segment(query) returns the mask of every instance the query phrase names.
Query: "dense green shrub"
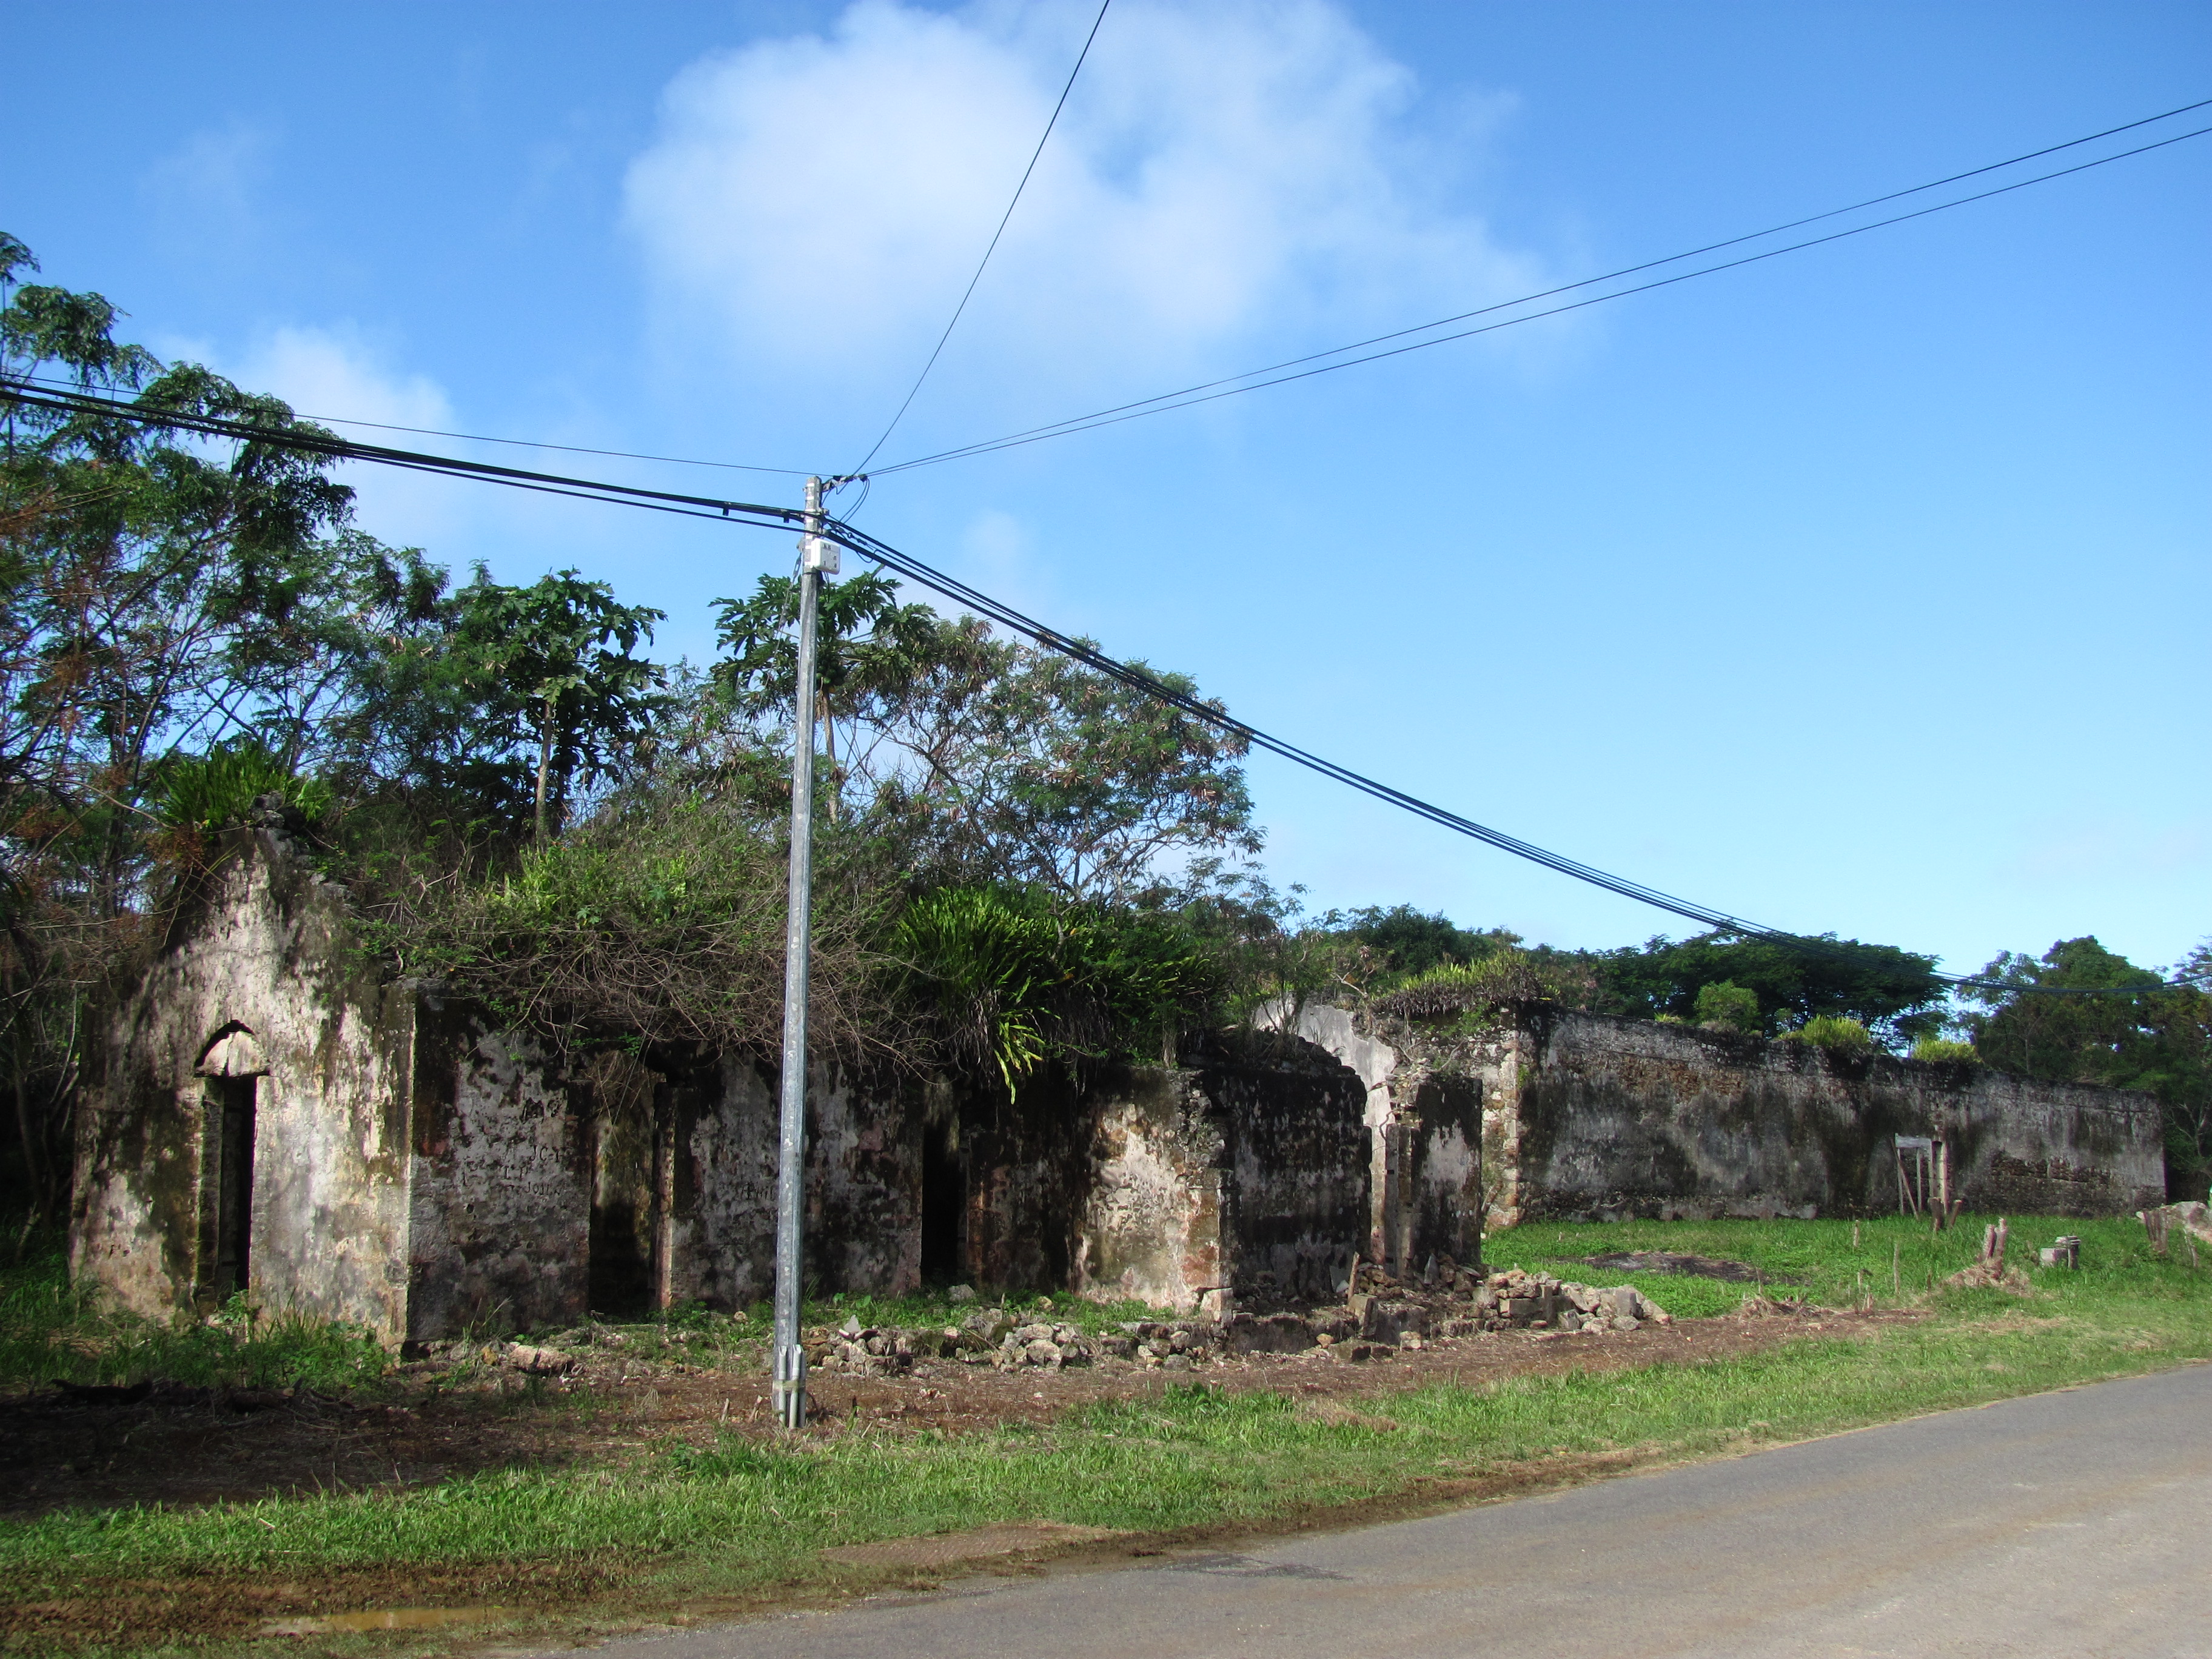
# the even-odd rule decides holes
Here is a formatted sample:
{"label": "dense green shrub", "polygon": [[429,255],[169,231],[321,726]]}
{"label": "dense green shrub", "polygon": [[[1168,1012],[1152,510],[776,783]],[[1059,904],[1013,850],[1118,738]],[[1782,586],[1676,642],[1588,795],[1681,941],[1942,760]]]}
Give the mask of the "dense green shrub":
{"label": "dense green shrub", "polygon": [[1408,1019],[1431,1018],[1480,1009],[1500,1009],[1547,1003],[1571,1002],[1587,988],[1577,980],[1573,961],[1508,946],[1469,964],[1448,963],[1413,977],[1389,994],[1378,998],[1375,1006],[1382,1012]]}
{"label": "dense green shrub", "polygon": [[203,1387],[286,1387],[302,1384],[328,1390],[370,1383],[386,1371],[392,1358],[366,1329],[292,1314],[266,1315],[241,1295],[212,1319],[156,1322],[115,1309],[100,1289],[70,1285],[64,1243],[58,1230],[36,1234],[20,1261],[0,1269],[0,1388],[37,1386],[59,1378],[79,1383],[132,1383],[152,1378]]}
{"label": "dense green shrub", "polygon": [[930,1015],[948,1060],[966,1069],[994,1071],[1009,1092],[1048,1058],[1097,1059],[1130,1050],[1148,1040],[1170,1052],[1178,1030],[1212,1000],[1222,984],[1216,964],[1189,931],[1169,916],[1115,907],[1056,902],[1031,888],[952,888],[925,896],[911,903],[898,924],[891,946],[908,996]]}
{"label": "dense green shrub", "polygon": [[1723,980],[1700,988],[1694,1007],[1694,1019],[1699,1025],[1721,1027],[1747,1033],[1759,1033],[1764,1025],[1757,992]]}
{"label": "dense green shrub", "polygon": [[1827,1051],[1845,1054],[1863,1054],[1874,1049],[1874,1039],[1865,1025],[1848,1017],[1822,1016],[1813,1018],[1787,1036]]}
{"label": "dense green shrub", "polygon": [[1977,1063],[1980,1060],[1977,1049],[1972,1042],[1932,1037],[1924,1037],[1915,1042],[1911,1057],[1917,1060],[1938,1063]]}

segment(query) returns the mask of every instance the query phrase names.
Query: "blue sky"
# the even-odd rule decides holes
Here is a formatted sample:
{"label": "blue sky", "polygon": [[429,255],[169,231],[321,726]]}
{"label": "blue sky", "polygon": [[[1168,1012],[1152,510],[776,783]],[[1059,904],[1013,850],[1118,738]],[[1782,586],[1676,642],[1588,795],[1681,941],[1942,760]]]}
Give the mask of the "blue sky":
{"label": "blue sky", "polygon": [[[1185,670],[1254,722],[1515,835],[1759,921],[1935,951],[1954,969],[2082,933],[2159,964],[2212,933],[2212,769],[2206,761],[2212,137],[1895,228],[1476,340],[1094,434],[884,478],[859,520],[876,533],[1115,652]],[[39,252],[48,280],[106,292],[158,351],[199,357],[309,413],[829,471],[855,464],[896,406],[1002,211],[1095,8],[1076,4],[131,5],[15,0],[9,10],[10,163],[0,174],[0,223]],[[2212,12],[2197,4],[1525,5],[1116,1],[1033,183],[944,359],[883,459],[994,435],[1793,219],[2212,96]],[[1434,830],[1267,759],[1252,767],[1273,874],[1324,907],[1405,901],[1565,945],[1617,944],[1682,924]],[[410,477],[359,477],[365,528],[515,580],[571,563],[670,613],[663,648],[705,653],[709,602],[790,562],[781,539]],[[795,478],[598,461],[601,475],[767,500],[795,499]]]}

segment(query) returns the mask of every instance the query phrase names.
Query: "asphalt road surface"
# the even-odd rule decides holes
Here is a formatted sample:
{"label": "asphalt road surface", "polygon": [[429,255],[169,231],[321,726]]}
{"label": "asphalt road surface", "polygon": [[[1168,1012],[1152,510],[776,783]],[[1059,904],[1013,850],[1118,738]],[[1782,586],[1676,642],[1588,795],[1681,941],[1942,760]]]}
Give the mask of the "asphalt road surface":
{"label": "asphalt road surface", "polygon": [[1025,1578],[975,1577],[940,1592],[615,1644],[597,1652],[639,1659],[976,1659],[978,1655],[1120,1659],[1263,1654],[1276,1659],[1686,1656],[1948,1656],[2212,1658],[2212,1367],[2198,1367],[1905,1422],[1788,1448],[1408,1522],[1266,1543],[1243,1553],[1195,1553]]}

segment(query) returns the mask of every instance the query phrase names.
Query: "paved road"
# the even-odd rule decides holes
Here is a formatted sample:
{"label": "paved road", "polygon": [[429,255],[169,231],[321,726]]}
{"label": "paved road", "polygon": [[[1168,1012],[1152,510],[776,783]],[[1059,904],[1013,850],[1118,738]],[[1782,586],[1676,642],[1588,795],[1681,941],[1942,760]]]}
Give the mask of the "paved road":
{"label": "paved road", "polygon": [[1109,1570],[969,1582],[940,1593],[620,1644],[597,1651],[627,1659],[973,1659],[980,1654],[1121,1659],[1265,1654],[1274,1659],[1429,1659],[1430,1656],[1614,1659],[1646,1656],[1944,1656],[2212,1658],[2212,1368],[2198,1367],[1889,1425],[1803,1445],[1415,1521]]}

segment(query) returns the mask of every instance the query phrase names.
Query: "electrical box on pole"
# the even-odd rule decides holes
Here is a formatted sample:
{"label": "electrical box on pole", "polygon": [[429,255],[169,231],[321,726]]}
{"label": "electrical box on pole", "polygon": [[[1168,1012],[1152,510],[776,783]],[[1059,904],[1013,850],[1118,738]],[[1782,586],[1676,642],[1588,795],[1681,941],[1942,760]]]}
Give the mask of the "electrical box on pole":
{"label": "electrical box on pole", "polygon": [[811,832],[814,785],[817,632],[822,576],[838,571],[838,546],[821,537],[823,482],[813,477],[806,483],[805,533],[799,541],[799,602],[787,934],[786,1008],[782,1038],[772,1369],[774,1404],[776,1418],[787,1430],[803,1427],[806,1411],[806,1363],[800,1333],[809,974],[811,942]]}

